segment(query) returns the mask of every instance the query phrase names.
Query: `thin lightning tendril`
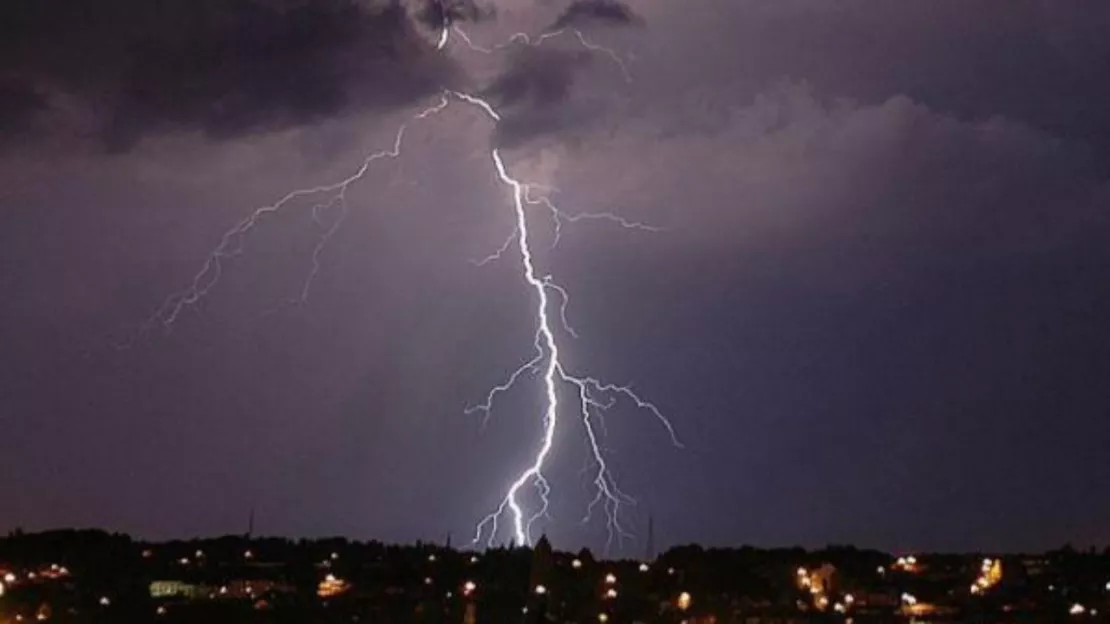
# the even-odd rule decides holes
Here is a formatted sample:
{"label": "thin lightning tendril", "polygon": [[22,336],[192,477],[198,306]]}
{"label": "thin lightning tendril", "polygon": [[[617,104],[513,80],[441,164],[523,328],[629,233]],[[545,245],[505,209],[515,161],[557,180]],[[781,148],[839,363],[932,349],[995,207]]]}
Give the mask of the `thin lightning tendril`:
{"label": "thin lightning tendril", "polygon": [[[489,390],[483,402],[465,409],[468,414],[482,412],[484,426],[488,423],[498,397],[512,389],[523,376],[542,376],[545,402],[540,443],[531,461],[509,485],[497,507],[476,525],[474,542],[493,546],[498,536],[500,519],[508,514],[515,544],[530,546],[534,523],[549,516],[551,485],[544,473],[552,452],[560,411],[560,387],[572,387],[593,470],[594,497],[589,504],[582,522],[588,522],[599,505],[605,513],[609,544],[629,536],[620,519],[621,506],[636,502],[620,489],[610,469],[595,426],[605,427],[601,415],[622,399],[651,414],[663,425],[676,447],[682,447],[670,422],[654,404],[641,398],[630,386],[612,384],[593,377],[569,374],[562,361],[560,345],[552,318],[552,294],[557,295],[557,326],[573,338],[579,336],[566,319],[571,294],[550,275],[538,273],[533,252],[533,238],[528,217],[531,207],[542,206],[550,214],[554,229],[553,247],[558,244],[564,223],[602,219],[625,229],[659,231],[657,227],[631,221],[610,212],[565,214],[548,196],[532,192],[538,186],[521,182],[511,175],[497,147],[489,153],[497,181],[510,192],[515,223],[509,238],[495,252],[473,264],[482,265],[504,257],[516,242],[522,276],[536,299],[534,354],[503,381]],[[183,312],[206,297],[223,276],[225,261],[241,253],[245,239],[264,218],[280,212],[298,198],[321,197],[311,208],[312,219],[322,231],[311,256],[311,266],[297,301],[304,303],[321,268],[321,254],[348,214],[347,191],[365,177],[373,162],[401,157],[404,137],[410,123],[444,112],[453,98],[479,110],[496,125],[503,118],[493,105],[480,97],[460,91],[444,90],[435,104],[417,113],[398,128],[391,148],[368,154],[354,172],[335,183],[293,190],[275,202],[257,209],[222,235],[218,246],[210,253],[185,289],[169,296],[140,329],[140,334],[160,324],[169,329]],[[473,52],[492,53],[515,44],[535,46],[569,32],[565,30],[550,31],[533,38],[522,32],[491,48],[478,47],[462,29],[445,20],[435,48],[445,49],[453,32]],[[570,30],[585,49],[606,54],[617,63],[626,79],[631,80],[626,65],[614,51],[589,42],[579,30]],[[525,512],[521,489],[532,486],[539,503],[531,513]],[[326,217],[337,210],[337,217]]]}
{"label": "thin lightning tendril", "polygon": [[[313,207],[313,218],[317,220],[325,207],[337,203],[345,206],[347,192],[351,185],[363,178],[376,160],[398,158],[401,154],[402,143],[409,123],[437,114],[449,105],[446,91],[436,104],[419,112],[398,129],[391,149],[375,152],[366,156],[354,173],[335,183],[294,190],[272,204],[257,209],[222,236],[219,244],[208,256],[186,289],[170,295],[156,311],[140,327],[140,334],[145,333],[160,323],[167,329],[171,327],[183,311],[197,304],[216,286],[223,274],[224,261],[241,253],[243,241],[264,217],[280,212],[284,207],[299,198],[332,193],[330,199]],[[302,297],[306,297],[317,273],[319,256],[337,226],[333,225],[325,234],[314,250],[313,257],[315,265],[302,288]]]}
{"label": "thin lightning tendril", "polygon": [[632,83],[631,73],[625,60],[613,49],[592,42],[578,29],[568,29],[564,28],[545,32],[534,38],[526,33],[522,32],[515,33],[502,42],[490,47],[484,47],[474,43],[473,39],[460,27],[456,24],[449,25],[445,23],[439,37],[437,49],[443,49],[448,43],[452,31],[458,37],[469,50],[488,55],[496,53],[515,45],[538,47],[545,42],[571,33],[583,47],[590,51],[601,53],[609,57],[618,67],[627,83]]}

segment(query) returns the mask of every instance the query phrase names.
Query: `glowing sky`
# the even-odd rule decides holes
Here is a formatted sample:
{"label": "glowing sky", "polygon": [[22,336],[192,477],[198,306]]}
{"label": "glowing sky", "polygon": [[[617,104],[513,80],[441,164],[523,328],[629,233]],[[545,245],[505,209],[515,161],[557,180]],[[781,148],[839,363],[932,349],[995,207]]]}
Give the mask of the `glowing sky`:
{"label": "glowing sky", "polygon": [[[653,513],[659,543],[776,544],[850,542],[889,548],[1030,548],[1108,542],[1105,443],[1109,439],[1110,307],[1110,86],[1110,8],[1074,1],[992,3],[847,1],[639,0],[628,23],[582,19],[587,34],[628,56],[632,84],[606,59],[571,44],[485,56],[452,42],[437,54],[436,31],[376,2],[203,2],[77,1],[62,8],[15,0],[0,7],[0,287],[0,528],[96,525],[157,537],[242,531],[252,505],[262,533],[465,540],[533,450],[542,398],[533,385],[509,394],[488,421],[463,412],[530,355],[533,301],[514,262],[473,265],[505,242],[515,223],[507,195],[490,170],[489,149],[499,145],[515,175],[548,185],[569,212],[606,210],[665,230],[630,233],[603,223],[567,223],[559,247],[538,260],[574,293],[569,317],[581,338],[565,344],[565,361],[637,387],[672,417],[687,448],[677,451],[649,414],[621,409],[605,419],[613,472],[640,504],[627,514],[641,532]],[[506,112],[501,126],[463,107],[413,126],[402,157],[372,172],[348,193],[349,216],[327,246],[307,305],[282,305],[300,293],[321,231],[308,210],[291,210],[255,231],[205,303],[125,350],[113,349],[192,276],[227,228],[293,188],[344,178],[367,152],[390,147],[399,124],[435,99],[441,84],[483,93]],[[576,431],[551,474],[562,484],[549,531],[557,545],[601,544],[605,526],[577,524],[591,495]],[[502,0],[492,15],[464,26],[477,43],[496,44],[515,31],[539,32],[565,14],[566,1]]]}

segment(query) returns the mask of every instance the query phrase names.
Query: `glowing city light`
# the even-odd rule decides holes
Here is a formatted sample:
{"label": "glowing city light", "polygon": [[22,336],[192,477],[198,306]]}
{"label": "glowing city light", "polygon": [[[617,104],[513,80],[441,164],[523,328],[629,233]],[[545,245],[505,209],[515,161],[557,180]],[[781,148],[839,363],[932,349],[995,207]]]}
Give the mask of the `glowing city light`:
{"label": "glowing city light", "polygon": [[609,588],[605,593],[605,598],[610,599],[616,599],[618,595],[617,590],[613,588]]}
{"label": "glowing city light", "polygon": [[111,601],[109,597],[105,596],[102,596],[99,600],[99,604],[106,607],[111,605]]}
{"label": "glowing city light", "polygon": [[892,569],[909,573],[914,573],[918,571],[918,561],[916,557],[912,555],[906,556],[898,557],[891,566]]}
{"label": "glowing city light", "polygon": [[692,597],[690,593],[684,591],[679,594],[676,602],[679,609],[683,611],[688,610],[692,603]]}
{"label": "glowing city light", "polygon": [[605,584],[610,585],[614,585],[617,581],[617,577],[612,573],[607,573],[604,579]]}
{"label": "glowing city light", "polygon": [[582,567],[582,563],[579,559],[576,559],[572,560],[571,565],[573,569],[579,569]]}
{"label": "glowing city light", "polygon": [[1074,615],[1081,615],[1086,613],[1087,609],[1082,604],[1076,603],[1069,608],[1069,614]]}
{"label": "glowing city light", "polygon": [[1002,575],[1001,561],[995,559],[985,558],[982,563],[979,574],[972,586],[971,593],[976,595],[980,595],[984,593],[989,589],[995,586],[1001,581]]}
{"label": "glowing city light", "polygon": [[650,570],[650,566],[646,563],[641,563],[639,566],[639,571],[643,573],[645,573],[649,571]]}
{"label": "glowing city light", "polygon": [[598,617],[598,621],[603,624],[608,622],[609,620],[609,616],[605,613],[599,613],[597,617]]}
{"label": "glowing city light", "polygon": [[350,589],[350,584],[346,581],[332,574],[327,574],[323,580],[317,585],[317,593],[318,597],[325,599],[334,597],[342,594]]}
{"label": "glowing city light", "polygon": [[547,594],[547,587],[541,584],[534,587],[534,593],[541,596]]}
{"label": "glowing city light", "polygon": [[473,581],[467,581],[463,587],[464,595],[470,595],[476,590],[477,586]]}

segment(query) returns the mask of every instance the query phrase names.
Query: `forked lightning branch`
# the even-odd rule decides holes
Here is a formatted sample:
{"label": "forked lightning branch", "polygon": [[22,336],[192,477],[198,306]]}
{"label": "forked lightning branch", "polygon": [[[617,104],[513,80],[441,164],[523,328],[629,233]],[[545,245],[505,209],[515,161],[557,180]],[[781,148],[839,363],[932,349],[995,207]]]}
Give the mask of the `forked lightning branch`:
{"label": "forked lightning branch", "polygon": [[[622,507],[635,501],[621,490],[613,476],[598,435],[599,415],[623,401],[649,414],[660,424],[675,446],[681,445],[671,424],[661,410],[627,386],[614,384],[593,376],[568,370],[563,363],[560,335],[578,336],[566,321],[571,293],[551,276],[537,271],[531,227],[537,215],[552,220],[557,245],[563,223],[598,219],[629,230],[657,231],[655,227],[637,223],[608,212],[566,213],[533,186],[514,177],[497,148],[490,152],[491,175],[508,191],[514,224],[509,240],[478,265],[509,256],[517,256],[524,283],[534,296],[534,340],[531,358],[507,376],[504,382],[490,389],[482,401],[466,410],[490,415],[499,396],[523,380],[539,378],[542,387],[543,405],[538,438],[521,443],[535,449],[527,466],[519,467],[498,489],[504,488],[500,502],[475,526],[474,544],[492,545],[507,537],[520,546],[532,544],[534,523],[547,516],[553,488],[545,473],[553,458],[555,435],[565,418],[576,419],[591,460],[590,473],[594,493],[582,520],[587,523],[599,509],[603,514],[609,542],[630,536],[621,518]],[[496,107],[487,100],[461,91],[445,90],[431,106],[423,109],[398,128],[391,148],[368,154],[349,176],[330,184],[293,190],[271,204],[257,209],[225,233],[186,288],[170,296],[142,327],[144,331],[159,325],[171,327],[183,311],[206,297],[219,281],[227,262],[240,252],[242,240],[266,218],[301,200],[311,201],[314,220],[324,211],[338,209],[339,215],[323,233],[313,251],[311,267],[299,293],[299,301],[306,301],[320,266],[320,255],[346,214],[348,189],[361,180],[376,161],[400,158],[408,125],[436,116],[454,103],[468,106],[496,125],[502,118]],[[445,23],[436,47],[444,50],[454,33],[472,51],[491,54],[515,44],[535,46],[569,33],[589,51],[602,53],[614,60],[626,80],[630,74],[617,53],[592,43],[577,29],[553,31],[531,38],[521,32],[493,48],[478,47],[459,26]]]}

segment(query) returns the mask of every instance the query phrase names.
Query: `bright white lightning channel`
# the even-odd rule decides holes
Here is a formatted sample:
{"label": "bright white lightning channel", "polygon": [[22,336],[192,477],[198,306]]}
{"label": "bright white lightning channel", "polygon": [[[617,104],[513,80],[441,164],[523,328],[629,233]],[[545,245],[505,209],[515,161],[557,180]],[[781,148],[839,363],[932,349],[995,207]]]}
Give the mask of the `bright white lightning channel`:
{"label": "bright white lightning channel", "polygon": [[[487,423],[497,397],[515,385],[527,373],[542,373],[545,403],[539,448],[528,466],[510,483],[499,505],[476,525],[474,542],[494,546],[499,534],[499,519],[508,514],[515,544],[531,545],[533,523],[547,515],[551,488],[544,472],[553,449],[560,411],[560,387],[572,388],[593,466],[594,497],[588,506],[582,522],[588,522],[599,504],[605,513],[608,542],[628,536],[619,516],[623,505],[635,501],[621,490],[611,473],[595,429],[595,419],[622,398],[653,415],[665,429],[674,445],[682,447],[670,422],[654,404],[645,400],[629,386],[612,384],[593,377],[569,374],[562,362],[559,342],[551,320],[551,293],[558,295],[558,325],[572,337],[578,336],[567,320],[570,293],[549,275],[540,275],[536,268],[528,217],[530,206],[542,206],[551,217],[554,227],[553,247],[559,243],[563,223],[602,219],[625,229],[659,231],[656,227],[627,220],[609,212],[567,214],[546,196],[533,191],[537,186],[524,183],[511,176],[498,149],[493,149],[490,156],[497,180],[511,192],[515,223],[512,233],[498,251],[475,263],[480,265],[502,258],[516,242],[524,281],[536,296],[534,356],[500,384],[490,389],[483,402],[468,409],[468,413],[483,412]],[[334,183],[291,191],[272,204],[259,208],[226,232],[185,289],[169,297],[141,328],[144,332],[158,324],[170,329],[184,310],[199,303],[215,287],[223,273],[225,261],[241,253],[242,241],[263,218],[278,212],[299,198],[323,198],[312,206],[313,221],[325,229],[312,253],[312,266],[295,302],[306,302],[313,282],[320,269],[320,255],[342,222],[347,210],[346,197],[349,188],[364,177],[374,161],[401,157],[404,136],[411,121],[423,120],[444,111],[453,99],[474,106],[496,125],[502,117],[490,102],[465,92],[445,90],[434,105],[422,110],[398,128],[391,149],[368,154],[352,174]],[[547,32],[533,40],[520,32],[494,48],[477,47],[460,28],[451,27],[471,50],[490,53],[512,44],[538,45],[546,40],[561,35],[564,31]],[[576,38],[588,50],[609,54],[628,79],[627,68],[613,51],[590,43],[575,29]],[[527,514],[521,501],[522,489],[532,485],[540,502],[535,510]],[[320,216],[338,206],[341,215],[325,228]],[[442,50],[449,41],[449,31],[446,23],[435,47]]]}
{"label": "bright white lightning channel", "polygon": [[[554,283],[550,276],[537,276],[531,245],[526,205],[541,202],[552,211],[558,225],[561,212],[546,198],[529,202],[528,186],[509,175],[498,148],[491,155],[500,182],[511,189],[516,222],[514,234],[518,244],[525,281],[536,294],[536,356],[512,373],[507,382],[494,387],[487,396],[486,401],[472,410],[491,411],[496,396],[512,387],[525,371],[542,368],[546,403],[540,447],[531,463],[510,485],[500,505],[477,525],[474,541],[480,542],[485,534],[489,546],[494,544],[498,531],[498,519],[508,511],[511,517],[514,541],[518,544],[531,544],[531,527],[535,521],[547,514],[551,487],[543,472],[552,449],[559,413],[559,384],[569,384],[577,389],[577,407],[596,469],[594,479],[595,497],[587,509],[586,522],[596,505],[602,504],[607,518],[608,542],[628,535],[621,524],[619,513],[622,504],[635,501],[621,491],[610,472],[593,425],[594,410],[606,410],[613,402],[601,403],[594,395],[621,396],[630,399],[639,407],[650,411],[666,428],[674,444],[681,446],[669,421],[654,404],[644,400],[629,387],[605,383],[591,377],[579,377],[567,373],[560,359],[560,350],[549,316],[549,291],[555,291],[561,298],[560,314],[568,333],[575,334],[565,322],[565,312],[569,297],[566,290]],[[541,502],[537,510],[526,519],[519,498],[520,490],[530,484],[534,486]],[[482,108],[494,122],[500,121],[500,116],[487,102],[465,94],[458,94],[461,98]],[[644,227],[614,217],[624,227]]]}

